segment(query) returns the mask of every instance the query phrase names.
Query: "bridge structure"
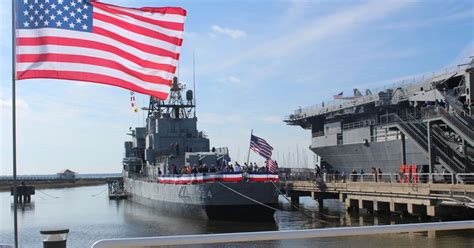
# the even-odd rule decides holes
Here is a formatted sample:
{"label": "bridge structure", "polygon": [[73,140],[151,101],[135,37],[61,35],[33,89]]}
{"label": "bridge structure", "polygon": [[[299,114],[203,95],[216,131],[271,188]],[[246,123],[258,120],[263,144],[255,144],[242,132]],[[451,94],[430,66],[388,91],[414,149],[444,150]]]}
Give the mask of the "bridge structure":
{"label": "bridge structure", "polygon": [[317,175],[313,172],[293,172],[284,173],[280,175],[281,180],[279,185],[281,192],[291,199],[292,206],[297,208],[301,196],[309,196],[318,202],[320,208],[324,207],[324,199],[337,199],[342,202],[348,211],[355,211],[364,210],[370,213],[380,212],[406,214],[420,216],[444,216],[463,213],[463,211],[474,212],[474,173],[431,173],[404,174],[394,173],[372,174],[352,174],[348,175],[332,174]]}
{"label": "bridge structure", "polygon": [[[80,174],[73,178],[61,178],[58,174],[44,175],[21,175],[17,176],[17,181],[33,182],[37,182],[58,181],[91,180],[103,180],[105,181],[109,179],[115,179],[119,180],[122,176],[121,173],[104,173],[100,174]],[[13,181],[13,176],[0,176],[0,183],[8,183]]]}

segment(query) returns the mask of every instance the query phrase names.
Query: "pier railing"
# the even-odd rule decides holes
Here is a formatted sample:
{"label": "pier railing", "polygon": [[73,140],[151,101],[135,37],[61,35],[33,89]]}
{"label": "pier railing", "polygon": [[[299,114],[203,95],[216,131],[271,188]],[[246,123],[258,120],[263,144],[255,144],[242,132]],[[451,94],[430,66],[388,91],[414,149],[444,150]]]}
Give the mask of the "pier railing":
{"label": "pier railing", "polygon": [[[457,178],[454,173],[393,173],[371,174],[351,174],[347,175],[335,174],[327,174],[323,175],[324,182],[368,182],[391,183],[429,183],[431,178],[431,183],[454,184],[458,184],[465,183]],[[465,173],[464,177],[468,177],[470,176],[474,177],[474,173]]]}
{"label": "pier railing", "polygon": [[459,183],[459,181],[464,182],[464,184],[474,184],[474,173],[459,173],[457,174],[456,175],[456,179]]}
{"label": "pier railing", "polygon": [[280,181],[314,181],[319,178],[327,183],[334,182],[347,182],[351,183],[364,182],[393,183],[409,183],[420,184],[424,183],[447,184],[474,184],[474,173],[386,173],[376,174],[366,173],[346,174],[324,173],[318,174],[313,171],[300,171],[302,172],[280,173]]}

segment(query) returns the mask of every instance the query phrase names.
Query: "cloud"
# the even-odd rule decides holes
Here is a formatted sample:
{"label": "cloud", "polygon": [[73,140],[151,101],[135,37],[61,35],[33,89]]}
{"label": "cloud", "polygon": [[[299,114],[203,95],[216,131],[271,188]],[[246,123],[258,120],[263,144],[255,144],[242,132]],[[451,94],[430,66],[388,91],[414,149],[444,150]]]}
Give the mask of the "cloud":
{"label": "cloud", "polygon": [[282,118],[280,116],[272,115],[267,115],[269,116],[265,116],[261,118],[261,121],[268,124],[281,124],[282,122]]}
{"label": "cloud", "polygon": [[184,31],[183,34],[184,37],[187,38],[192,38],[198,35],[196,32],[192,32]]}
{"label": "cloud", "polygon": [[[374,1],[338,11],[334,14],[312,20],[308,20],[307,25],[303,26],[272,42],[261,47],[259,52],[267,55],[267,57],[282,57],[303,51],[307,51],[308,46],[314,47],[315,42],[325,40],[333,36],[347,33],[359,29],[369,23],[386,16],[391,13],[399,9],[404,5],[404,1],[396,2]],[[289,37],[298,37],[296,40]]]}
{"label": "cloud", "polygon": [[207,112],[203,112],[199,114],[199,119],[201,123],[208,125],[223,125],[236,124],[240,124],[244,123],[245,122],[243,121],[248,119],[241,115],[242,114],[234,113],[222,114]]}
{"label": "cloud", "polygon": [[[11,20],[11,10],[9,4],[3,4],[1,5],[0,6],[0,16],[1,14],[4,18],[4,20]],[[11,32],[10,25],[11,27],[11,22],[7,21],[2,21],[0,24],[0,31],[3,33],[10,29]]]}
{"label": "cloud", "polygon": [[474,40],[469,41],[464,47],[457,55],[446,67],[451,67],[456,66],[462,64],[469,63],[471,60],[470,56],[474,56]]}
{"label": "cloud", "polygon": [[451,14],[438,16],[433,18],[427,18],[420,20],[410,20],[402,21],[390,24],[383,26],[383,28],[392,29],[397,29],[416,28],[423,27],[435,24],[437,24],[437,25],[441,22],[446,22],[469,18],[472,20],[474,16],[474,10],[473,12],[471,8],[470,10],[462,11]]}
{"label": "cloud", "polygon": [[290,25],[294,22],[300,20],[304,20],[307,13],[309,9],[308,6],[309,4],[314,5],[314,4],[318,4],[319,2],[308,0],[291,0],[288,7],[287,8],[287,13],[285,18],[283,18],[283,24],[286,25]]}
{"label": "cloud", "polygon": [[229,76],[228,79],[229,82],[234,83],[240,83],[241,81],[240,79],[234,76]]}
{"label": "cloud", "polygon": [[[25,100],[21,99],[17,99],[16,102],[16,108],[19,109],[27,110],[29,109],[29,105],[28,104]],[[11,109],[12,105],[12,101],[11,99],[7,100],[0,99],[0,108],[6,108]]]}
{"label": "cloud", "polygon": [[221,114],[210,112],[204,112],[199,114],[199,119],[201,123],[208,125],[226,125],[231,124],[238,125],[242,124],[255,123],[257,122],[265,124],[282,124],[282,117],[277,115],[265,115],[261,117],[254,115],[250,114],[232,113],[225,114]]}
{"label": "cloud", "polygon": [[219,84],[220,83],[227,84],[237,84],[241,83],[241,79],[235,76],[229,75],[231,76],[229,76],[225,78],[218,79]]}
{"label": "cloud", "polygon": [[211,28],[212,31],[217,34],[221,34],[226,35],[233,39],[237,39],[242,38],[247,36],[246,32],[241,30],[236,29],[232,29],[218,26],[219,25],[213,25]]}
{"label": "cloud", "polygon": [[[291,26],[286,30],[277,31],[280,35],[273,39],[266,38],[265,42],[256,43],[252,43],[253,49],[248,49],[238,56],[234,56],[219,64],[207,67],[207,73],[214,73],[217,71],[221,71],[256,58],[263,60],[270,60],[280,62],[275,64],[275,67],[285,66],[287,63],[280,63],[283,57],[286,61],[290,58],[295,59],[308,55],[309,51],[314,51],[317,47],[318,42],[325,41],[337,35],[347,35],[391,14],[401,9],[411,3],[408,1],[372,1],[355,6],[346,7],[339,10],[332,14],[307,20],[302,24],[297,27]],[[268,73],[278,72],[277,68],[269,68]],[[261,44],[259,47],[254,44]]]}

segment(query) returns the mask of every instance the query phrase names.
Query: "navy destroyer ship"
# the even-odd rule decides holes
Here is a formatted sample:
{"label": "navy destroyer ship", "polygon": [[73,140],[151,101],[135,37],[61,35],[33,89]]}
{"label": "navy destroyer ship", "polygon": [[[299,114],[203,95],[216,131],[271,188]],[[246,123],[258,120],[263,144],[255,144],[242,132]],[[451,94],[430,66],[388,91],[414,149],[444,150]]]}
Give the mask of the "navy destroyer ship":
{"label": "navy destroyer ship", "polygon": [[284,119],[287,124],[298,126],[311,131],[311,150],[322,158],[329,171],[350,173],[355,170],[358,174],[361,169],[367,173],[373,168],[379,168],[384,172],[398,172],[401,165],[415,165],[418,172],[450,172],[455,173],[474,172],[474,116],[474,59],[468,64],[461,65],[451,70],[446,70],[438,75],[434,74],[409,83],[405,83],[373,92],[367,89],[364,95],[358,89],[354,89],[354,96],[341,98],[328,103],[298,109]]}
{"label": "navy destroyer ship", "polygon": [[238,171],[230,172],[225,168],[231,160],[227,148],[210,148],[209,138],[202,132],[198,131],[193,90],[186,91],[184,97],[185,86],[174,77],[168,100],[164,101],[151,97],[149,106],[143,109],[148,111],[145,127],[130,128],[132,141],[125,141],[125,156],[123,160],[123,166],[124,188],[131,200],[157,209],[167,214],[174,214],[180,216],[216,219],[261,220],[273,220],[274,208],[277,203],[278,197],[277,189],[274,183],[278,181],[278,174],[253,173]]}

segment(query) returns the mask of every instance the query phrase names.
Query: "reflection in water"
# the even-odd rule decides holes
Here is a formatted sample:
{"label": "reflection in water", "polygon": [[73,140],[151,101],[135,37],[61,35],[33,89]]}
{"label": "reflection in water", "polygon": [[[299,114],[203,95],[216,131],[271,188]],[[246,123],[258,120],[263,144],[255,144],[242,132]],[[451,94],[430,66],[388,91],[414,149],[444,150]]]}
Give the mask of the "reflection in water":
{"label": "reflection in water", "polygon": [[[419,218],[381,215],[369,215],[364,212],[346,212],[343,205],[337,200],[324,201],[325,207],[320,210],[316,202],[308,198],[301,198],[302,211],[289,211],[290,205],[282,197],[280,208],[285,210],[276,212],[275,217],[275,222],[267,223],[257,223],[214,221],[181,218],[177,216],[172,217],[164,215],[157,210],[124,200],[108,200],[105,193],[97,195],[107,185],[61,189],[49,189],[44,191],[51,196],[33,197],[33,202],[30,208],[26,207],[18,212],[19,220],[21,247],[42,247],[39,231],[43,229],[58,228],[70,228],[68,247],[88,247],[97,240],[107,238],[156,236],[171,235],[281,230],[368,225],[380,225],[423,222]],[[313,247],[317,246],[332,247],[403,247],[412,247],[416,246],[425,247],[472,247],[474,243],[474,230],[460,231],[362,236],[335,238],[324,238],[304,240],[258,242],[252,244],[246,243],[195,246],[198,247]],[[12,199],[9,192],[0,192],[0,243],[12,243],[13,237],[13,217],[11,205]]]}
{"label": "reflection in water", "polygon": [[[33,202],[29,202],[31,203],[22,203],[17,205],[17,207],[19,211],[19,212],[30,211],[34,210],[35,206],[35,203]],[[14,206],[13,200],[10,205],[11,210],[12,210],[13,212]]]}

